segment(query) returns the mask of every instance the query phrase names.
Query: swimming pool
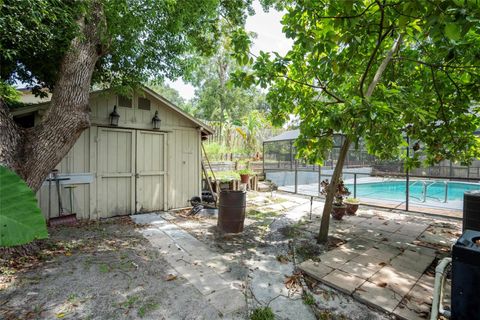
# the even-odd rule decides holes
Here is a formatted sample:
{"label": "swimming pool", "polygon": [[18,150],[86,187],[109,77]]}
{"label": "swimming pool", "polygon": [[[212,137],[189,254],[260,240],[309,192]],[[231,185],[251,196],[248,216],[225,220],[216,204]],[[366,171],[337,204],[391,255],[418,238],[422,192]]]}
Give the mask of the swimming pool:
{"label": "swimming pool", "polygon": [[[463,195],[465,191],[480,190],[480,184],[472,183],[433,181],[410,181],[409,187],[410,197],[411,200],[415,201],[423,202],[424,198],[424,192],[426,189],[426,194],[425,201],[445,202],[445,189],[447,189],[447,201],[463,201]],[[356,197],[360,199],[363,197],[366,198],[390,200],[405,201],[406,193],[406,185],[405,181],[385,181],[383,182],[379,182],[357,183],[356,192]],[[354,186],[347,183],[346,185],[353,194]]]}

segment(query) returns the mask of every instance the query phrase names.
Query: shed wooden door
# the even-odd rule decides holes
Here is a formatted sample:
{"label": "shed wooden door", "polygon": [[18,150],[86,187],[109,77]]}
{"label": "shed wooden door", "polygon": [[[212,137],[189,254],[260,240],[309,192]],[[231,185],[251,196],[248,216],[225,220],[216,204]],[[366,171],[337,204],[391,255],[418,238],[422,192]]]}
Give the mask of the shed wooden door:
{"label": "shed wooden door", "polygon": [[167,191],[166,187],[167,169],[167,161],[166,134],[157,132],[147,131],[142,131],[138,130],[136,134],[136,212],[144,212],[162,210],[167,210]]}
{"label": "shed wooden door", "polygon": [[97,208],[100,218],[109,217],[117,215],[122,215],[134,213],[135,193],[135,162],[136,158],[135,135],[135,130],[129,130],[99,127],[97,137]]}

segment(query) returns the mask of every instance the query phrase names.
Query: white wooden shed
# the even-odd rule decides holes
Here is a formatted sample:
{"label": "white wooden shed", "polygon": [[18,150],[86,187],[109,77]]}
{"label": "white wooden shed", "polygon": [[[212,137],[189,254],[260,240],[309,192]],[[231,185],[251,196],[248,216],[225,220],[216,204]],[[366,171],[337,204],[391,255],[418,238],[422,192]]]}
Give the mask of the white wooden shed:
{"label": "white wooden shed", "polygon": [[[61,177],[70,179],[61,181],[63,205],[66,209],[70,208],[69,190],[66,186],[73,186],[73,206],[78,218],[94,220],[113,216],[186,207],[190,198],[201,194],[201,140],[214,132],[211,128],[180,109],[151,89],[144,87],[130,98],[118,95],[111,90],[93,91],[90,96],[91,120],[92,126],[84,131],[73,147],[57,167]],[[19,123],[38,123],[45,111],[49,106],[49,102],[24,107],[14,112],[14,116]],[[48,215],[49,186],[46,181],[37,194],[40,206],[45,215]],[[55,184],[51,185],[51,216],[58,216],[58,210]],[[115,105],[120,116],[118,126],[111,126],[109,116]],[[155,131],[151,125],[156,110],[161,121],[160,128]]]}

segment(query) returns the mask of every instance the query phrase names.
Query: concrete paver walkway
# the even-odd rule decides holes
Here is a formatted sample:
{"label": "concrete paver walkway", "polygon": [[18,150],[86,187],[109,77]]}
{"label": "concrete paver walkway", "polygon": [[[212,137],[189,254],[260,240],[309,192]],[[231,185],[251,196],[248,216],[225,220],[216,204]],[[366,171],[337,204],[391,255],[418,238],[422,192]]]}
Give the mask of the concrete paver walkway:
{"label": "concrete paver walkway", "polygon": [[135,215],[131,218],[138,224],[148,224],[149,226],[141,231],[144,236],[151,242],[153,246],[157,247],[164,256],[168,263],[178,272],[178,276],[182,276],[195,286],[210,304],[217,309],[223,318],[245,318],[246,306],[245,296],[241,289],[241,286],[236,286],[234,282],[227,280],[225,273],[227,266],[218,261],[219,255],[209,250],[206,246],[191,235],[174,224],[167,221],[172,218],[168,213],[158,214],[150,213],[148,214]]}

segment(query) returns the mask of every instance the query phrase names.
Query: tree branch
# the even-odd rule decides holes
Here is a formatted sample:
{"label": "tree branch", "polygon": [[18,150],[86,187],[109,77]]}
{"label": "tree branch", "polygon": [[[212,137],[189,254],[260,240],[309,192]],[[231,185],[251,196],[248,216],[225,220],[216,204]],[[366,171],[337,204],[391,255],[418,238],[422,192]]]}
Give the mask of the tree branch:
{"label": "tree branch", "polygon": [[371,4],[366,7],[363,11],[356,15],[348,16],[322,16],[318,14],[315,11],[314,13],[317,17],[319,19],[351,19],[360,17],[364,15],[375,3],[376,2],[372,2]]}
{"label": "tree branch", "polygon": [[374,77],[367,90],[366,97],[370,97],[373,93],[373,91],[378,83],[381,77],[389,63],[392,59],[395,52],[399,49],[403,36],[403,34],[400,34],[395,41],[392,47],[382,62],[374,76]]}
{"label": "tree branch", "polygon": [[424,61],[410,58],[402,56],[398,56],[392,59],[397,60],[401,60],[413,62],[438,69],[480,69],[480,65],[464,66],[453,65],[447,64],[448,65],[441,64],[437,64]]}
{"label": "tree branch", "polygon": [[363,87],[370,69],[372,66],[378,51],[382,43],[389,31],[387,31],[384,35],[383,32],[384,10],[384,9],[381,4],[377,1],[376,2],[379,6],[381,14],[379,26],[379,32],[376,45],[370,57],[365,70],[360,81],[360,95],[363,99],[364,98]]}
{"label": "tree branch", "polygon": [[330,91],[325,86],[319,85],[315,85],[296,80],[285,75],[280,75],[276,77],[279,77],[284,78],[288,80],[296,83],[302,85],[312,88],[317,89],[319,89],[326,93],[328,95],[335,99],[338,103],[342,103],[345,102],[344,100],[336,95]]}
{"label": "tree branch", "polygon": [[460,87],[458,85],[453,79],[450,75],[446,70],[442,70],[446,75],[447,77],[455,87],[457,91],[458,94],[460,95],[464,94]]}
{"label": "tree branch", "polygon": [[[450,125],[449,121],[446,115],[445,115],[443,98],[442,97],[438,88],[435,73],[435,71],[433,67],[430,68],[431,71],[433,86],[440,103],[440,111],[442,115],[443,120],[448,128]],[[452,130],[448,129],[447,132],[448,131],[453,142],[456,140],[453,135]]]}

